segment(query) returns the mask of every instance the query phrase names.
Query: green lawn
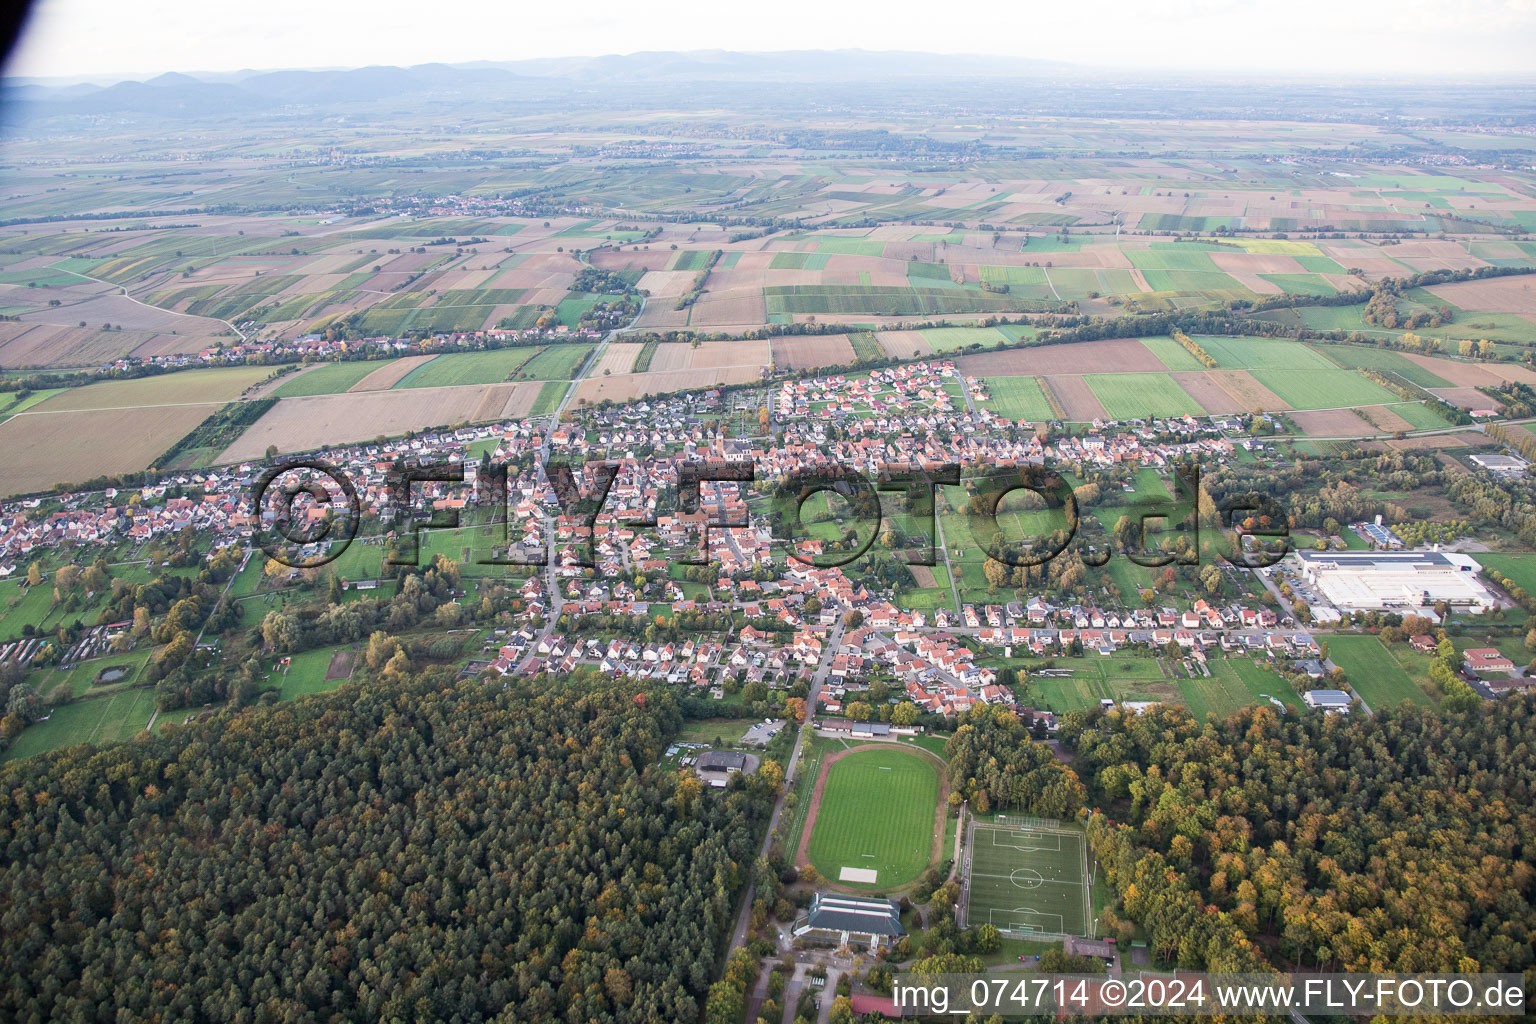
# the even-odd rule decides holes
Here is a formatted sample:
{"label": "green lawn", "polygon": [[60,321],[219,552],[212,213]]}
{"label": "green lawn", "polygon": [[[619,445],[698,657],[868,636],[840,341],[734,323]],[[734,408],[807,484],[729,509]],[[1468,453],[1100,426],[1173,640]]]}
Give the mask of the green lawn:
{"label": "green lawn", "polygon": [[333,656],[338,649],[326,648],[294,655],[286,673],[275,671],[268,683],[277,685],[284,700],[307,694],[325,692],[339,687],[345,680],[325,680]]}
{"label": "green lawn", "polygon": [[326,364],[300,373],[289,379],[272,393],[274,397],[283,398],[335,394],[346,392],[366,376],[384,365],[383,361],[352,361]]}
{"label": "green lawn", "polygon": [[1088,374],[1084,379],[1112,419],[1122,419],[1189,415],[1204,416],[1204,409],[1168,375],[1161,373],[1125,373],[1121,374]]}
{"label": "green lawn", "polygon": [[1421,684],[1408,673],[1390,650],[1377,636],[1340,634],[1327,638],[1329,658],[1344,671],[1350,684],[1372,710],[1393,707],[1405,700],[1424,706],[1433,706],[1435,702]]}
{"label": "green lawn", "polygon": [[674,737],[675,741],[703,743],[715,745],[718,739],[723,746],[734,746],[741,742],[745,734],[759,720],[755,719],[708,719],[685,722],[678,734]]}
{"label": "green lawn", "polygon": [[875,884],[841,882],[854,888],[886,891],[910,883],[927,867],[931,851],[938,790],[937,768],[927,757],[895,746],[847,755],[831,767],[809,847],[810,861],[824,877],[837,882],[843,867],[873,869],[879,874]]}

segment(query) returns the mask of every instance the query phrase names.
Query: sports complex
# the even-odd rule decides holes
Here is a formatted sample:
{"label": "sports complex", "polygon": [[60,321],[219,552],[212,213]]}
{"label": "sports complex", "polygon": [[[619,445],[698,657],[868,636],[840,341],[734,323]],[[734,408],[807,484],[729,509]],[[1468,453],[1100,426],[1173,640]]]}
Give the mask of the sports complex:
{"label": "sports complex", "polygon": [[1090,877],[1085,837],[1081,829],[1050,819],[1000,815],[991,821],[973,820],[968,828],[968,858],[963,899],[965,925],[971,927],[990,922],[1001,931],[1018,936],[1046,937],[1087,934],[1090,920]]}

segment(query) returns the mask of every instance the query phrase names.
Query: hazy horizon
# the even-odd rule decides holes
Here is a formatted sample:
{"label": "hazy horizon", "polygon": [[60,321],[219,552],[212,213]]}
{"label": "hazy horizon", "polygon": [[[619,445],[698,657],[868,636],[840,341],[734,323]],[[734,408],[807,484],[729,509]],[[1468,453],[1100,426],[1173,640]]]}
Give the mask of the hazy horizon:
{"label": "hazy horizon", "polygon": [[142,79],[169,72],[211,76],[249,71],[511,61],[651,52],[859,50],[1058,61],[1093,70],[1286,77],[1328,75],[1338,78],[1531,77],[1530,53],[1536,52],[1536,0],[1362,0],[1349,4],[1299,0],[1282,11],[1250,0],[1180,0],[1156,10],[1122,0],[1087,0],[1068,9],[985,3],[949,20],[896,15],[873,21],[865,5],[788,0],[763,17],[737,14],[700,23],[696,8],[657,4],[642,13],[612,0],[598,0],[578,25],[562,9],[531,10],[470,0],[447,0],[424,22],[419,6],[388,0],[353,9],[279,0],[258,9],[212,7],[183,0],[156,0],[131,7],[92,0],[41,0],[4,72],[10,78],[85,80]]}

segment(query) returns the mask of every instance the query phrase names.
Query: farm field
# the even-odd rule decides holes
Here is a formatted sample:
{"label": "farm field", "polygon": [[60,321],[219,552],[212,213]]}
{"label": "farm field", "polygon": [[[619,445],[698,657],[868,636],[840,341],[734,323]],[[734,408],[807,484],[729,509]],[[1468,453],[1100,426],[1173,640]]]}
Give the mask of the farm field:
{"label": "farm field", "polygon": [[274,397],[282,398],[332,394],[346,392],[379,367],[377,363],[362,361],[319,364],[302,370],[290,376],[268,394]]}
{"label": "farm field", "polygon": [[509,419],[526,415],[544,386],[537,382],[401,389],[282,399],[218,457],[220,462],[239,462],[262,458],[269,445],[275,445],[280,452],[304,451],[328,445],[364,441],[428,427]]}
{"label": "farm field", "polygon": [[1052,410],[1036,378],[1028,376],[1014,377],[996,377],[987,381],[990,399],[980,405],[1006,418],[1032,422],[1048,421],[1053,418]]}
{"label": "farm field", "polygon": [[803,369],[813,367],[851,365],[857,357],[855,347],[846,335],[804,335],[777,337],[772,340],[772,360],[776,368]]}
{"label": "farm field", "polygon": [[1354,371],[1338,369],[1256,369],[1249,372],[1255,379],[1294,408],[1303,410],[1354,407],[1385,404],[1401,401],[1400,397]]}
{"label": "farm field", "polygon": [[1270,338],[1198,336],[1191,338],[1216,359],[1221,368],[1240,369],[1330,370],[1338,368],[1325,357],[1306,345],[1297,342]]}
{"label": "farm field", "polygon": [[519,368],[510,379],[517,380],[570,381],[595,346],[583,343],[546,346]]}
{"label": "farm field", "polygon": [[[886,891],[911,883],[927,866],[932,852],[938,795],[938,770],[932,761],[918,753],[892,745],[887,749],[860,749],[847,754],[827,767],[827,777],[809,839],[808,858],[824,878],[848,887]],[[874,881],[862,882],[844,876],[845,869],[876,872]]]}
{"label": "farm field", "polygon": [[1121,374],[1094,374],[1083,377],[1110,417],[1120,419],[1190,415],[1202,415],[1205,410],[1166,373],[1125,373]]}
{"label": "farm field", "polygon": [[254,367],[229,370],[202,370],[98,384],[65,391],[0,423],[0,475],[6,492],[18,494],[50,489],[59,482],[79,483],[99,476],[141,471],[226,402],[271,373],[266,367]]}
{"label": "farm field", "polygon": [[1206,368],[1196,357],[1171,337],[1159,336],[1140,339],[1142,344],[1152,351],[1169,371],[1201,371]]}
{"label": "farm field", "polygon": [[507,380],[514,371],[535,355],[530,349],[511,348],[469,353],[439,355],[415,367],[395,384],[394,388],[405,389],[495,383]]}
{"label": "farm field", "polygon": [[1353,345],[1331,345],[1326,347],[1315,346],[1316,350],[1344,367],[1370,369],[1399,376],[1413,384],[1426,388],[1450,387],[1450,382],[1393,350]]}

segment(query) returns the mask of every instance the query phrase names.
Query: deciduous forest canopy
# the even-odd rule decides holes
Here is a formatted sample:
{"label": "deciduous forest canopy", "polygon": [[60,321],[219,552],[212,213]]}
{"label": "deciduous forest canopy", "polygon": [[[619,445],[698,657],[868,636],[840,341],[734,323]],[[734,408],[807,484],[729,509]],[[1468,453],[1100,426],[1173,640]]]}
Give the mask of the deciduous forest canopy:
{"label": "deciduous forest canopy", "polygon": [[1243,971],[1265,960],[1277,966],[1350,971],[1530,971],[1534,965],[1536,798],[1536,699],[1527,696],[1462,714],[1427,711],[1408,704],[1370,716],[1277,716],[1267,708],[1246,709],[1220,723],[1202,724],[1180,706],[1160,705],[1145,712],[1073,715],[1062,733],[1077,748],[1077,766],[1107,811],[1090,817],[1089,840],[1131,919],[1144,926],[1155,954],[1186,968]]}

